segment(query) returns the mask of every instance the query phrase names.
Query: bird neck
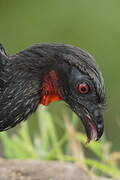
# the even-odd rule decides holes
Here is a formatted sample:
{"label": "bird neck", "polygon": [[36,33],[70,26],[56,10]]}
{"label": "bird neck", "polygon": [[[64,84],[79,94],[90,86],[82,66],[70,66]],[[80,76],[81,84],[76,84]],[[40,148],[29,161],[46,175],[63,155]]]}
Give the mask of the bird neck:
{"label": "bird neck", "polygon": [[[35,83],[35,80],[39,82],[39,87],[40,103],[46,106],[50,104],[52,102],[58,101],[64,99],[63,92],[61,96],[61,91],[64,78],[65,79],[69,66],[64,60],[63,57],[58,54],[57,53],[57,58],[55,51],[54,53],[46,52],[50,49],[45,49],[42,47],[38,47],[36,46],[23,51],[15,55],[12,59],[14,61],[13,66],[17,66],[13,68],[16,69],[18,69],[26,74],[25,75],[25,76],[28,81],[33,79]],[[18,67],[19,65],[19,69]]]}

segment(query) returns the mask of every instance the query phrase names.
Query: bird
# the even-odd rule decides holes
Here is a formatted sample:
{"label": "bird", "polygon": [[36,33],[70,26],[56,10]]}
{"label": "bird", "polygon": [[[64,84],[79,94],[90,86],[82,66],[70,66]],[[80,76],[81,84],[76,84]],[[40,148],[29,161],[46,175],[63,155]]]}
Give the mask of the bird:
{"label": "bird", "polygon": [[89,141],[92,140],[99,140],[104,132],[104,118],[105,92],[104,82],[102,74],[94,58],[87,52],[78,47],[71,45],[60,43],[44,43],[42,44],[36,44],[14,55],[9,55],[5,50],[2,44],[0,44],[0,131],[5,131],[15,126],[22,121],[27,119],[31,114],[35,112],[38,106],[42,104],[42,105],[47,106],[51,103],[57,101],[63,100],[68,104],[70,108],[81,120],[85,129],[85,131]]}

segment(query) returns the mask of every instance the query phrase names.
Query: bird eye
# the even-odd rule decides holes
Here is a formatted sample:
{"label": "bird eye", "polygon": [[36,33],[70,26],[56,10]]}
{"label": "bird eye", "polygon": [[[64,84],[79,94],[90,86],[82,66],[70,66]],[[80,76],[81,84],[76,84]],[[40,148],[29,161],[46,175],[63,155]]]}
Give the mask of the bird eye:
{"label": "bird eye", "polygon": [[78,85],[78,89],[81,94],[87,94],[90,90],[90,89],[89,85],[85,83],[82,83]]}

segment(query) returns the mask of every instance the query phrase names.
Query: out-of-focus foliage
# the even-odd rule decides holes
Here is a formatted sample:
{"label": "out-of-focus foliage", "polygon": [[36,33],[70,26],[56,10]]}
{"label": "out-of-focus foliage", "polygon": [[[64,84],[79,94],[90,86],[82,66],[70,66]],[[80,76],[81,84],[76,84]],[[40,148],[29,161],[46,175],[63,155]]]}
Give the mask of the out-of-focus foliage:
{"label": "out-of-focus foliage", "polygon": [[[107,96],[107,106],[105,116],[105,135],[111,146],[111,151],[105,150],[101,158],[99,151],[102,148],[107,148],[108,143],[102,139],[101,142],[104,144],[99,146],[96,142],[87,146],[87,157],[91,157],[95,159],[95,161],[87,160],[87,164],[92,165],[96,161],[96,166],[100,171],[98,173],[103,172],[108,174],[108,164],[110,169],[113,166],[117,168],[116,161],[120,157],[119,153],[120,149],[120,97],[119,93],[120,91],[120,52],[120,25],[119,21],[120,17],[120,0],[99,0],[101,1],[93,0],[47,0],[35,0],[37,1],[29,0],[0,0],[0,42],[3,43],[9,53],[13,54],[33,44],[45,42],[61,42],[78,46],[90,52],[95,58],[104,76]],[[11,158],[13,157],[11,151],[14,152],[14,157],[24,158],[31,157],[35,158],[72,160],[73,156],[71,158],[71,151],[68,144],[68,136],[66,130],[65,123],[63,119],[63,114],[68,113],[71,118],[72,114],[71,111],[67,109],[63,103],[54,103],[49,106],[47,112],[42,109],[35,114],[28,120],[26,125],[22,129],[16,128],[9,132],[10,135],[13,134],[13,139],[9,140],[6,134],[2,133],[2,138],[4,146],[10,148],[4,148],[6,156]],[[79,133],[82,131],[81,122],[79,119],[75,118],[72,123],[76,129],[77,139],[84,137]],[[20,133],[20,137],[18,137],[14,134],[18,131]],[[110,170],[111,175],[113,176],[114,172]],[[92,149],[92,153],[90,153],[90,146]],[[98,162],[105,166],[102,167]],[[101,167],[105,169],[104,170],[100,170]]]}
{"label": "out-of-focus foliage", "polygon": [[[59,124],[57,127],[53,117],[47,108],[42,107],[39,113],[39,134],[35,136],[33,140],[30,136],[29,130],[28,123],[25,123],[19,130],[17,135],[13,135],[9,136],[8,133],[1,133],[0,137],[2,140],[4,146],[5,154],[7,158],[15,158],[24,159],[28,158],[50,160],[56,160],[73,162],[78,164],[79,166],[84,167],[88,165],[91,170],[98,175],[108,175],[111,177],[120,177],[120,172],[118,168],[117,161],[113,158],[113,154],[110,150],[109,146],[104,137],[101,142],[92,142],[89,144],[85,144],[86,136],[81,133],[76,131],[75,126],[79,125],[77,117],[73,114],[71,119],[68,118],[67,114],[64,114],[63,117],[65,126],[61,128],[63,128],[64,132],[60,138],[59,135]],[[86,153],[85,157],[83,148],[89,150],[94,154],[96,158],[90,158]]]}

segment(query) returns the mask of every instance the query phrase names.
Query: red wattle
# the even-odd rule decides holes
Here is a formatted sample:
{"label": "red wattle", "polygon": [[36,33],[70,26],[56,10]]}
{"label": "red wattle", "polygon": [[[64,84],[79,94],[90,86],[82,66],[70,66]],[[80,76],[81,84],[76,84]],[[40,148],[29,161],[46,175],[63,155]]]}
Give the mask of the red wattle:
{"label": "red wattle", "polygon": [[42,94],[41,92],[42,98],[40,104],[42,104],[46,106],[47,106],[51,103],[57,101],[62,100],[62,98],[59,91],[58,84],[58,78],[55,72],[56,71],[51,71],[46,74],[45,75],[43,79],[42,88]]}
{"label": "red wattle", "polygon": [[62,98],[58,96],[54,95],[45,95],[42,97],[41,104],[47,106],[51,103],[57,101],[62,100]]}

